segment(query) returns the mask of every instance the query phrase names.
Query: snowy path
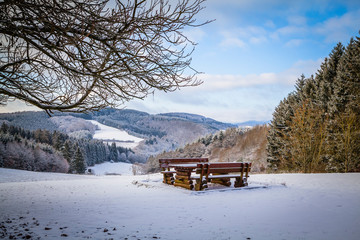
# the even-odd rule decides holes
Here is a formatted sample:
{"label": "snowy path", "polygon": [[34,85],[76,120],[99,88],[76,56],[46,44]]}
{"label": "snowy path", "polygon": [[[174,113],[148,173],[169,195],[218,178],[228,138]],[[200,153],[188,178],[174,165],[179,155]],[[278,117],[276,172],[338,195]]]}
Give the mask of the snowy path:
{"label": "snowy path", "polygon": [[59,239],[61,236],[68,239],[227,239],[360,239],[360,174],[317,174],[251,175],[248,189],[231,189],[196,192],[164,185],[159,174],[140,176],[78,176],[62,174],[36,173],[4,169],[0,169],[0,235],[13,235],[20,239],[27,234],[34,239]]}

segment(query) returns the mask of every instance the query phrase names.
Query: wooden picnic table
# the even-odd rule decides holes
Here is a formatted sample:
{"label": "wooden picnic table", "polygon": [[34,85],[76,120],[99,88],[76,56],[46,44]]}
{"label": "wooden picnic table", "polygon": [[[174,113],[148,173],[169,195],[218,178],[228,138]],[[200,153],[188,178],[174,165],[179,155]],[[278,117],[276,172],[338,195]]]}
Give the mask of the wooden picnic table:
{"label": "wooden picnic table", "polygon": [[[170,159],[159,159],[160,168],[163,175],[163,182],[167,184],[171,184],[191,190],[195,188],[196,192],[208,187],[207,182],[215,183],[227,186],[231,186],[230,178],[235,178],[234,187],[240,187],[247,186],[247,181],[248,175],[251,169],[251,163],[239,163],[217,162],[209,163],[208,158],[174,158]],[[194,185],[194,180],[197,183]]]}
{"label": "wooden picnic table", "polygon": [[[234,187],[240,187],[247,186],[247,182],[248,174],[251,168],[251,163],[216,163],[201,162],[197,163],[179,163],[169,164],[169,166],[174,168],[175,174],[174,186],[182,187],[190,190],[194,189],[198,191],[207,188],[207,184],[208,182],[220,184],[226,186],[231,186],[230,178],[234,178],[236,179]],[[193,176],[191,174],[195,172],[200,175]],[[196,184],[194,184],[194,180],[196,180]],[[229,174],[231,173],[237,173],[235,174]]]}

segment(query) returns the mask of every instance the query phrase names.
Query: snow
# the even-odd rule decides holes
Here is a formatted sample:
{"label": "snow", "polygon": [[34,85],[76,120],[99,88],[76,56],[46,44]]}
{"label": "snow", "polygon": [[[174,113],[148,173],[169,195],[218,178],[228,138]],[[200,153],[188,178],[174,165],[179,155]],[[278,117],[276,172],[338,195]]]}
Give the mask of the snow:
{"label": "snow", "polygon": [[132,168],[132,164],[120,162],[104,162],[106,163],[98,164],[92,167],[88,167],[88,169],[91,169],[91,172],[96,175],[133,175]]}
{"label": "snow", "polygon": [[0,168],[0,237],[8,238],[12,235],[21,238],[28,235],[35,239],[157,239],[336,239],[360,239],[360,173],[344,174],[306,174],[250,175],[248,187],[239,189],[213,186],[209,190],[197,192],[162,184],[162,174],[140,175],[109,175],[75,175],[52,173],[38,173]]}
{"label": "snow", "polygon": [[117,146],[129,148],[133,148],[137,146],[143,139],[131,135],[124,131],[111,127],[105,125],[98,122],[94,120],[87,120],[89,121],[93,124],[98,126],[99,130],[96,130],[94,135],[93,138],[96,139],[106,140],[110,143],[115,142]]}

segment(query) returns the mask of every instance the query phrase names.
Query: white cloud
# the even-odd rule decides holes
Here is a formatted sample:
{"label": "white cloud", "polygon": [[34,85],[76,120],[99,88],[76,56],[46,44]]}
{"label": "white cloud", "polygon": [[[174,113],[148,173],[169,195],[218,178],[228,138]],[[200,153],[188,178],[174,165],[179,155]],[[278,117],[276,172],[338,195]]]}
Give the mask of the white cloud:
{"label": "white cloud", "polygon": [[299,39],[292,39],[286,43],[285,46],[288,47],[297,47],[301,45],[304,41],[305,40]]}
{"label": "white cloud", "polygon": [[298,61],[290,68],[282,72],[273,73],[250,74],[246,76],[226,74],[222,75],[218,74],[213,75],[209,74],[205,74],[198,76],[205,82],[197,87],[182,88],[181,90],[169,93],[157,92],[152,96],[143,101],[136,100],[129,103],[128,107],[153,113],[170,112],[186,112],[203,115],[220,121],[229,122],[240,122],[250,120],[270,120],[274,109],[284,97],[294,89],[294,84],[299,77],[303,74],[307,77],[315,73],[319,67],[322,60],[318,59],[317,61],[310,60],[306,61]]}
{"label": "white cloud", "polygon": [[313,30],[314,34],[324,35],[326,42],[331,42],[348,41],[351,36],[351,33],[357,34],[359,30],[360,22],[360,10],[349,12],[339,17],[334,17],[327,20],[315,26]]}
{"label": "white cloud", "polygon": [[187,37],[192,41],[196,43],[201,41],[206,35],[206,34],[202,29],[198,28],[190,28],[192,29],[188,29],[184,31],[183,30],[183,34]]}
{"label": "white cloud", "polygon": [[275,23],[271,20],[267,20],[265,24],[265,27],[271,28],[275,28],[276,27]]}
{"label": "white cloud", "polygon": [[234,37],[226,36],[220,44],[223,47],[235,47],[244,48],[246,46],[245,42],[241,40],[238,38]]}
{"label": "white cloud", "polygon": [[288,17],[289,26],[290,25],[306,26],[307,25],[307,21],[306,17],[302,16],[294,15],[296,16],[292,16]]}
{"label": "white cloud", "polygon": [[288,39],[286,46],[290,47],[296,47],[303,43],[305,38],[309,38],[314,39],[316,36],[319,37],[325,38],[325,42],[332,43],[348,41],[352,34],[356,34],[359,30],[360,22],[360,9],[355,11],[349,12],[341,16],[338,16],[327,19],[314,25],[309,25],[307,19],[304,17],[299,17],[297,16],[288,18],[288,25],[277,29],[277,30],[270,34],[271,38],[276,40],[283,39]]}
{"label": "white cloud", "polygon": [[322,59],[319,59],[315,61],[311,60],[305,61],[299,61],[295,63],[292,67],[282,72],[276,73],[271,72],[265,73],[244,75],[218,74],[213,75],[211,74],[203,74],[198,77],[204,81],[204,82],[200,87],[192,89],[195,91],[200,89],[209,91],[239,88],[266,85],[276,84],[289,85],[293,85],[297,79],[303,74],[310,76],[311,74],[315,74],[321,63]]}
{"label": "white cloud", "polygon": [[268,33],[267,32],[264,28],[255,26],[250,26],[242,28],[237,28],[229,29],[225,31],[221,32],[223,39],[220,44],[221,46],[230,47],[238,47],[243,48],[249,45],[250,44],[260,44],[266,42]]}
{"label": "white cloud", "polygon": [[307,33],[309,31],[307,26],[301,26],[289,25],[278,29],[273,33],[280,36],[298,35],[303,35]]}

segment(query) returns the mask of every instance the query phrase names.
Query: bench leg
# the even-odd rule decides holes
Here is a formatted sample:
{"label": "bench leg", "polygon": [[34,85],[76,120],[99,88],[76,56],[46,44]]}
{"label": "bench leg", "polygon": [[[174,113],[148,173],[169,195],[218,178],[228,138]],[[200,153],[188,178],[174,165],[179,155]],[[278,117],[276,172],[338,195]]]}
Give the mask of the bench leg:
{"label": "bench leg", "polygon": [[195,191],[200,191],[208,187],[207,184],[206,180],[200,181],[202,180],[198,179],[196,181],[195,187]]}
{"label": "bench leg", "polygon": [[167,174],[163,174],[163,183],[169,184],[173,184],[174,182],[174,180],[173,173],[165,173]]}
{"label": "bench leg", "polygon": [[241,178],[236,178],[236,180],[234,186],[235,188],[240,187],[248,186],[247,179],[245,178],[243,178],[239,177]]}

